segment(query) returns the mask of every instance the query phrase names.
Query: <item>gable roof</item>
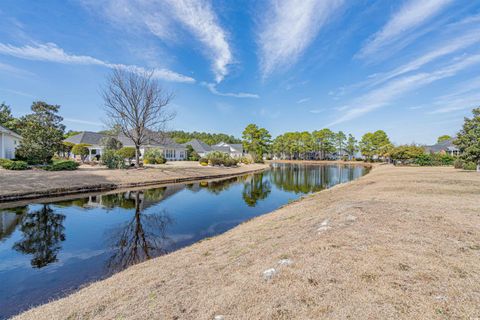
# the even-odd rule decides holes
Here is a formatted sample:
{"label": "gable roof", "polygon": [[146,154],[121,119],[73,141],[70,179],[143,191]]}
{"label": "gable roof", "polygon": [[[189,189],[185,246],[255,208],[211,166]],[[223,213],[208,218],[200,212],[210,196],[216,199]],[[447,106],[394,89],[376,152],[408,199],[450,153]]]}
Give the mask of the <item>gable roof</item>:
{"label": "gable roof", "polygon": [[0,132],[5,133],[6,133],[20,139],[22,138],[21,135],[18,134],[11,130],[0,125]]}
{"label": "gable roof", "polygon": [[441,142],[434,145],[428,146],[425,147],[426,151],[435,153],[443,151],[455,151],[459,150],[453,143],[456,139],[457,138],[452,138]]}
{"label": "gable roof", "polygon": [[[109,135],[94,132],[85,131],[70,137],[63,141],[76,144],[80,144],[101,145],[101,140]],[[147,133],[147,143],[143,144],[146,146],[167,147],[171,148],[184,149],[185,147],[177,143],[168,137],[163,137],[162,134],[151,131]],[[112,136],[121,142],[123,146],[130,147],[135,145],[132,140],[123,134],[119,134],[118,136]]]}
{"label": "gable roof", "polygon": [[194,150],[198,153],[203,153],[212,151],[212,147],[201,141],[197,139],[193,139],[189,141],[181,145],[184,145],[186,148],[186,146],[191,145]]}
{"label": "gable roof", "polygon": [[[221,142],[211,147],[215,150],[216,150],[224,152],[236,152],[243,153],[243,145],[241,144],[231,144],[223,142]],[[223,150],[228,150],[226,151]]]}
{"label": "gable roof", "polygon": [[107,135],[99,133],[93,132],[85,131],[70,137],[63,141],[68,142],[76,144],[85,144],[96,145],[100,145],[103,138],[107,137]]}

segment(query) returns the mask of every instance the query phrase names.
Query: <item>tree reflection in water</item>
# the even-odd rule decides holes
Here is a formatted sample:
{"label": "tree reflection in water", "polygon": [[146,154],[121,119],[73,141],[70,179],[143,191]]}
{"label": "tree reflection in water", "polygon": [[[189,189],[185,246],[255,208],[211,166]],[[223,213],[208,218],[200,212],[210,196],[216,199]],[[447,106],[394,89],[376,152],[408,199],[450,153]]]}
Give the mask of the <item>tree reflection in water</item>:
{"label": "tree reflection in water", "polygon": [[271,191],[271,184],[269,180],[264,178],[264,173],[259,173],[253,175],[250,180],[248,180],[244,183],[244,187],[242,192],[242,196],[244,201],[247,205],[251,207],[255,207],[258,201],[267,198]]}
{"label": "tree reflection in water", "polygon": [[159,213],[149,214],[142,213],[143,191],[137,191],[126,194],[125,197],[130,196],[135,205],[135,212],[133,217],[125,224],[120,227],[113,230],[111,240],[114,252],[107,262],[107,267],[110,272],[118,272],[130,266],[157,256],[167,253],[168,246],[171,242],[166,233],[167,227],[174,222],[165,211]]}
{"label": "tree reflection in water", "polygon": [[37,268],[42,268],[53,262],[57,262],[57,255],[61,247],[61,242],[65,240],[65,230],[63,223],[65,215],[55,213],[53,209],[48,205],[44,204],[41,209],[29,212],[23,215],[21,222],[20,230],[23,234],[23,238],[14,244],[13,249],[24,254],[29,254],[33,255],[31,262],[32,267]]}

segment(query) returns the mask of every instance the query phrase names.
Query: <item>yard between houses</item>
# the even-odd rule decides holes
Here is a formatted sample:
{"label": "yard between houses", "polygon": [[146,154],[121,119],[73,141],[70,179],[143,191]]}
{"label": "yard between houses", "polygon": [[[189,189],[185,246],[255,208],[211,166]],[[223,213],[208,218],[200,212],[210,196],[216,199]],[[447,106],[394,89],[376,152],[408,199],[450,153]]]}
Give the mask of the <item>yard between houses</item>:
{"label": "yard between houses", "polygon": [[0,169],[0,202],[35,198],[45,196],[65,195],[73,193],[104,190],[167,183],[224,177],[241,174],[264,169],[268,165],[254,164],[231,168],[221,167],[208,167],[200,166],[198,162],[185,161],[169,162],[163,165],[154,165],[139,169],[117,170],[110,170],[103,167],[82,166],[76,171],[59,171],[51,172],[40,170],[13,171]]}
{"label": "yard between houses", "polygon": [[480,272],[478,265],[480,258],[480,174],[446,167],[395,167],[381,164],[361,179],[320,192],[245,223],[221,235],[164,256],[136,265],[105,280],[94,283],[67,297],[28,311],[16,319],[213,319],[217,316],[223,319],[387,319],[417,319],[480,318]]}

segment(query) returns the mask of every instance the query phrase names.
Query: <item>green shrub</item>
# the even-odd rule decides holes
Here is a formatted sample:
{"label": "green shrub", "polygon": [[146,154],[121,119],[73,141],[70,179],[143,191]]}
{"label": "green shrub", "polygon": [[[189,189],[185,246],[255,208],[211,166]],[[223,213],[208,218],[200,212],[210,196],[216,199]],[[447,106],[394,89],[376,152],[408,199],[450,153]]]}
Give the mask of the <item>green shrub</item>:
{"label": "green shrub", "polygon": [[123,147],[117,151],[116,152],[117,154],[125,159],[129,159],[128,160],[131,164],[132,159],[134,159],[136,155],[136,152],[134,147]]}
{"label": "green shrub", "polygon": [[0,158],[0,167],[4,167],[5,165],[9,165],[12,161],[12,160]]}
{"label": "green shrub", "polygon": [[77,156],[77,155],[80,156],[82,161],[85,161],[86,157],[90,154],[88,147],[91,146],[88,144],[77,144],[73,146],[71,150],[72,153]]}
{"label": "green shrub", "polygon": [[219,166],[223,165],[224,166],[229,167],[237,165],[238,161],[238,160],[231,157],[227,154],[222,152],[217,151],[213,151],[215,152],[210,153],[204,158],[201,159],[200,163],[206,159],[210,165],[215,166]]}
{"label": "green shrub", "polygon": [[163,155],[163,151],[161,149],[157,148],[154,148],[146,150],[143,156],[143,162],[146,164],[162,164],[166,163],[166,160]]}
{"label": "green shrub", "polygon": [[199,159],[199,163],[204,166],[208,165],[208,159],[204,157],[203,157]]}
{"label": "green shrub", "polygon": [[463,164],[462,168],[465,170],[476,170],[476,164],[473,162],[467,162]]}
{"label": "green shrub", "polygon": [[128,166],[125,163],[125,159],[121,156],[117,154],[114,150],[105,150],[101,157],[101,159],[102,163],[110,169],[124,169]]}
{"label": "green shrub", "polygon": [[4,169],[11,170],[25,170],[29,169],[28,163],[24,161],[14,161],[10,160],[6,162],[3,162],[2,166]]}
{"label": "green shrub", "polygon": [[247,164],[252,164],[254,162],[253,158],[249,155],[245,156],[242,156],[239,160],[240,163]]}
{"label": "green shrub", "polygon": [[436,153],[434,154],[424,154],[416,156],[414,160],[414,163],[420,166],[446,166],[453,165],[454,163],[455,158],[454,157],[447,154],[444,154]]}
{"label": "green shrub", "polygon": [[59,161],[55,161],[50,165],[46,166],[44,169],[48,171],[68,171],[75,170],[77,169],[79,165],[76,161],[70,160],[57,160]]}
{"label": "green shrub", "polygon": [[464,164],[464,161],[462,159],[456,158],[458,159],[455,159],[453,166],[454,164],[454,168],[458,169],[462,169]]}

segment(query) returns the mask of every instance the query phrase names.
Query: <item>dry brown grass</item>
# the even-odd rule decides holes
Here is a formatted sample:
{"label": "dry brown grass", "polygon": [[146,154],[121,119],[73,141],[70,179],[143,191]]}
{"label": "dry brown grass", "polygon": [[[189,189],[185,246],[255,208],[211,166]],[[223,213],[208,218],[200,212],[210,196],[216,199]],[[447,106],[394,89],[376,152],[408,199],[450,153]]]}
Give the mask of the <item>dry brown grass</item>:
{"label": "dry brown grass", "polygon": [[[241,225],[224,234],[173,253],[132,267],[108,279],[93,284],[68,297],[26,312],[16,319],[212,319],[217,315],[224,315],[226,319],[472,319],[480,317],[480,177],[478,173],[458,171],[451,168],[398,168],[382,165],[360,180],[322,192]],[[262,272],[273,267],[278,271],[271,280],[264,280]],[[291,259],[292,265],[278,265],[280,259]]]}

